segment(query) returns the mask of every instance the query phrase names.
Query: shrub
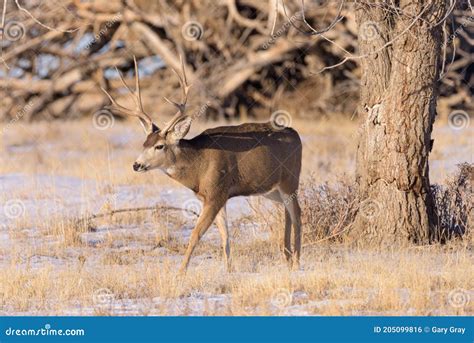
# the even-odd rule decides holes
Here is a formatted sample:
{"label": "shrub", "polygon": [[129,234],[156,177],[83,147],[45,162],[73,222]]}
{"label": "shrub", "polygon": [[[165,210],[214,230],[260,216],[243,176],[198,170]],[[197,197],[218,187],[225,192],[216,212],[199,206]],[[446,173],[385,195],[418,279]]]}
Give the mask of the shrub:
{"label": "shrub", "polygon": [[433,236],[433,240],[444,242],[448,239],[455,237],[466,236],[471,236],[473,232],[470,232],[474,220],[472,214],[473,207],[472,202],[472,186],[474,175],[474,164],[464,163],[459,165],[456,173],[448,179],[445,186],[439,185],[432,185],[431,189],[433,195],[437,221]]}

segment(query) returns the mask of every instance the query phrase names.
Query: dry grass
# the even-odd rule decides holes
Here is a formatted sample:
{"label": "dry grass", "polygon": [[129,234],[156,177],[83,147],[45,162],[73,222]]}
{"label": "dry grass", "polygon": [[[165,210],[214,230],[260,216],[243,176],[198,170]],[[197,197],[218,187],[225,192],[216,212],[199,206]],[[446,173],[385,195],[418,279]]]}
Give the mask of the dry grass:
{"label": "dry grass", "polygon": [[[130,166],[140,149],[142,139],[139,126],[118,123],[107,131],[95,130],[89,122],[37,124],[33,127],[12,127],[7,133],[0,149],[2,159],[8,156],[9,163],[0,164],[0,177],[18,177],[18,184],[1,192],[0,199],[2,205],[14,198],[26,206],[21,215],[3,224],[0,242],[0,314],[128,315],[473,315],[473,232],[442,245],[396,247],[385,251],[377,247],[355,248],[338,239],[326,239],[345,227],[351,215],[347,213],[354,198],[350,178],[354,168],[355,124],[338,119],[315,123],[295,122],[304,139],[304,162],[300,195],[304,216],[304,246],[301,271],[288,271],[280,252],[282,211],[257,198],[250,198],[246,211],[232,213],[232,208],[240,208],[241,203],[233,203],[230,210],[234,273],[228,274],[223,269],[219,236],[215,228],[211,228],[198,247],[186,277],[177,277],[177,272],[194,218],[186,218],[178,211],[152,213],[144,212],[127,213],[94,221],[92,226],[75,225],[71,220],[75,213],[96,213],[118,207],[139,206],[182,199],[181,186],[157,172],[144,176],[133,173]],[[442,181],[465,156],[454,155],[454,159],[434,169],[432,180],[443,185],[437,188],[437,204],[443,219],[457,218],[472,226],[472,206],[464,208],[473,190],[455,177],[450,184]],[[464,148],[471,140],[469,132],[452,134],[443,127],[435,135],[434,159],[440,159]],[[77,203],[68,202],[73,194]],[[461,200],[463,210],[456,212]],[[204,127],[197,125],[195,133]]]}
{"label": "dry grass", "polygon": [[[218,260],[219,253],[212,253],[211,257],[216,260],[200,265],[194,264],[185,278],[181,280],[176,274],[177,261],[170,256],[159,258],[154,251],[129,251],[106,253],[99,259],[94,259],[94,254],[100,253],[93,250],[87,252],[84,261],[67,258],[63,267],[52,263],[42,263],[41,267],[26,266],[20,269],[16,263],[5,266],[0,278],[3,308],[2,313],[83,314],[96,314],[107,309],[107,314],[138,314],[131,304],[149,303],[148,310],[152,315],[185,314],[181,307],[192,306],[193,302],[218,300],[219,306],[212,311],[208,309],[208,315],[232,314],[237,315],[317,314],[322,315],[386,314],[393,315],[465,315],[474,313],[472,302],[466,301],[459,307],[457,297],[470,298],[474,286],[472,278],[472,256],[469,251],[456,245],[387,251],[368,250],[351,252],[346,246],[325,244],[305,250],[305,271],[289,272],[276,254],[266,250],[264,261],[260,260],[263,254],[249,255],[247,249],[236,246],[233,253],[239,273],[225,274]],[[202,306],[189,314],[205,314]],[[110,295],[110,303],[100,298],[103,294]],[[172,305],[180,306],[177,314]]]}

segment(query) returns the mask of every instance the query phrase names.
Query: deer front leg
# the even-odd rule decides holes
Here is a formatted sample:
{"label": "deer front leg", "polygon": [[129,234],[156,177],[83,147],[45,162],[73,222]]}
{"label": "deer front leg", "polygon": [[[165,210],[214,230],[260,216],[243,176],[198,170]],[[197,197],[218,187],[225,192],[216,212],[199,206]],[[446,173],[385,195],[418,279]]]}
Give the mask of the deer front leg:
{"label": "deer front leg", "polygon": [[192,254],[196,246],[200,239],[204,234],[213,222],[216,216],[220,210],[223,204],[215,202],[204,202],[203,209],[191,234],[190,240],[186,251],[184,259],[179,270],[180,274],[184,274],[187,268]]}

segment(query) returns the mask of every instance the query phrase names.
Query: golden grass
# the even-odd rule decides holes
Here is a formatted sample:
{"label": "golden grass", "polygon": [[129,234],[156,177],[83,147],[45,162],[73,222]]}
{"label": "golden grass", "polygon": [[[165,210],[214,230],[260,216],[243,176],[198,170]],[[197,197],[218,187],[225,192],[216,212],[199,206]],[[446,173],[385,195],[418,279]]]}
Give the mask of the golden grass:
{"label": "golden grass", "polygon": [[[257,200],[251,200],[253,215],[234,219],[231,223],[233,261],[235,273],[224,272],[217,230],[213,226],[198,247],[186,277],[178,277],[176,272],[186,246],[183,234],[193,220],[184,220],[179,212],[170,214],[129,213],[95,221],[93,228],[73,224],[70,217],[62,213],[27,212],[7,224],[8,245],[0,245],[0,314],[187,315],[432,315],[472,315],[474,291],[472,237],[442,246],[437,245],[422,247],[407,246],[385,251],[373,246],[362,250],[340,243],[325,241],[313,244],[306,240],[302,258],[302,270],[292,272],[287,269],[279,250],[281,213],[263,209]],[[140,151],[143,137],[137,124],[117,122],[111,129],[104,131],[95,130],[89,121],[68,123],[44,123],[10,128],[0,148],[2,159],[8,155],[8,162],[0,165],[0,175],[19,174],[34,179],[39,175],[72,177],[90,183],[79,190],[83,212],[94,212],[115,208],[114,197],[119,186],[151,186],[137,189],[136,199],[153,197],[156,187],[182,187],[158,172],[141,175],[132,172],[131,165]],[[295,121],[294,126],[303,134],[304,148],[303,180],[308,180],[311,173],[315,183],[336,182],[353,174],[356,124],[342,118],[314,123]],[[54,185],[38,181],[31,186],[21,186],[0,196],[1,204],[12,198],[39,204],[62,194]],[[473,141],[468,132],[436,134],[433,158],[441,159]],[[260,225],[255,235],[249,230],[242,233],[241,227],[255,222]],[[100,203],[88,194],[91,188],[108,201]],[[444,171],[437,170],[434,182],[441,182]],[[193,133],[211,125],[197,124]]]}
{"label": "golden grass", "polygon": [[[113,300],[117,305],[127,301],[133,303],[147,301],[154,304],[149,309],[151,315],[166,315],[174,301],[188,303],[193,301],[192,295],[197,293],[208,299],[222,295],[222,306],[229,315],[274,315],[295,313],[326,315],[386,314],[391,315],[466,315],[474,313],[474,305],[468,299],[472,294],[474,283],[472,276],[472,256],[470,252],[456,247],[440,248],[405,249],[387,252],[379,251],[351,251],[344,246],[332,245],[323,245],[307,249],[304,254],[305,271],[289,272],[276,254],[268,253],[266,261],[262,264],[259,254],[250,255],[237,245],[233,255],[239,272],[228,274],[223,272],[218,253],[211,256],[216,260],[201,265],[194,263],[185,278],[177,276],[176,271],[178,265],[176,256],[158,258],[153,251],[131,251],[106,253],[92,264],[87,263],[97,252],[90,250],[85,254],[85,262],[69,258],[64,265],[58,266],[52,263],[44,263],[39,267],[20,267],[14,262],[5,267],[0,279],[3,308],[3,313],[20,313],[67,314],[76,307],[82,310],[84,314],[103,310],[105,305],[94,297],[102,292],[113,295]],[[462,307],[455,303],[453,289],[467,299]],[[121,314],[120,308],[113,307],[108,314]],[[206,314],[213,315],[227,314],[217,311]],[[191,314],[205,314],[200,310]]]}

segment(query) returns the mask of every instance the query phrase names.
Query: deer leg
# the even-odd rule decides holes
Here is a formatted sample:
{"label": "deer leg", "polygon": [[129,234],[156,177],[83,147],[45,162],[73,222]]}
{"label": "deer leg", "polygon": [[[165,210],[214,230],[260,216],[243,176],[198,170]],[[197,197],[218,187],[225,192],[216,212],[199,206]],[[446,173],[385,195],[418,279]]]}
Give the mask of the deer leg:
{"label": "deer leg", "polygon": [[[292,251],[291,248],[291,218],[289,213],[285,205],[285,222],[283,239],[281,245],[282,251],[287,262],[291,266]],[[279,191],[275,190],[271,192],[264,195],[264,197],[271,200],[279,203],[283,203],[282,197]]]}
{"label": "deer leg", "polygon": [[283,250],[285,258],[288,264],[291,265],[292,252],[291,245],[291,223],[292,225],[291,217],[289,211],[288,211],[285,206],[285,226],[283,242],[284,242]]}
{"label": "deer leg", "polygon": [[180,274],[184,274],[189,264],[190,259],[193,252],[196,246],[200,239],[211,225],[222,206],[215,203],[205,203],[202,211],[197,221],[196,225],[191,234],[190,240],[186,251],[185,256],[180,268]]}
{"label": "deer leg", "polygon": [[226,209],[226,205],[224,205],[217,215],[216,218],[216,224],[220,233],[222,241],[224,262],[229,273],[231,271],[230,248],[230,244],[228,231],[227,218]]}
{"label": "deer leg", "polygon": [[293,258],[293,269],[300,269],[301,242],[301,209],[298,202],[297,198],[292,199],[294,211],[295,221],[293,221],[294,229],[293,233],[294,237],[293,236],[294,241]]}
{"label": "deer leg", "polygon": [[288,194],[281,192],[281,195],[286,209],[290,216],[293,228],[293,232],[294,246],[292,253],[293,261],[293,268],[298,270],[301,250],[301,210],[298,201],[296,197],[296,193]]}

